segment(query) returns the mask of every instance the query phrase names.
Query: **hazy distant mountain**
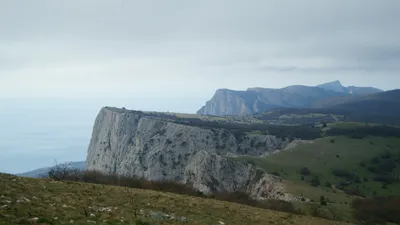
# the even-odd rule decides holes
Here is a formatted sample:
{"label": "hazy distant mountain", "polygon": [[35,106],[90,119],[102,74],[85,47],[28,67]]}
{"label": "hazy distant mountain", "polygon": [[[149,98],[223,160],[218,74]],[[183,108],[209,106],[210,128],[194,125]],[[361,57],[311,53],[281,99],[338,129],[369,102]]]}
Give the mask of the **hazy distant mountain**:
{"label": "hazy distant mountain", "polygon": [[[38,178],[47,176],[48,172],[54,167],[44,167],[46,168],[41,168],[31,171],[19,174],[16,175],[20,176],[29,177],[35,178]],[[86,167],[85,161],[80,161],[78,162],[73,162],[61,164],[67,166],[72,169],[77,169],[84,170]]]}
{"label": "hazy distant mountain", "polygon": [[332,81],[334,82],[330,82],[316,86],[325,90],[328,90],[337,92],[346,93],[357,96],[360,95],[364,95],[377,93],[382,92],[382,90],[372,87],[360,87],[352,86],[346,87],[342,86],[341,82],[339,81]]}
{"label": "hazy distant mountain", "polygon": [[331,82],[318,85],[316,86],[325,90],[328,90],[338,92],[344,93],[348,93],[350,92],[346,89],[348,88],[343,87],[340,81],[335,81]]}
{"label": "hazy distant mountain", "polygon": [[393,90],[389,91],[361,96],[344,99],[341,99],[341,101],[331,101],[329,105],[325,108],[313,109],[316,110],[323,110],[332,114],[345,115],[348,120],[353,121],[364,122],[379,123],[383,124],[400,126],[400,90]]}
{"label": "hazy distant mountain", "polygon": [[[376,123],[390,125],[400,126],[400,90],[393,90],[361,96],[344,96],[340,98],[331,98],[328,100],[324,99],[319,102],[319,107],[303,108],[277,108],[268,110],[264,112],[255,114],[251,116],[264,121],[273,123],[294,124],[311,124],[321,122],[346,121],[363,122]],[[297,115],[294,117],[290,116],[292,115]],[[316,115],[323,115],[321,116],[314,116]]]}
{"label": "hazy distant mountain", "polygon": [[362,112],[365,114],[375,114],[383,116],[389,116],[393,115],[398,116],[400,111],[400,90],[396,89],[398,90],[393,90],[384,92],[367,95],[349,99],[340,103],[330,105],[330,108],[335,109],[340,109],[349,111],[353,111]]}
{"label": "hazy distant mountain", "polygon": [[356,86],[345,87],[341,85],[340,80],[328,83],[322,84],[315,87],[307,86],[295,85],[279,89],[263,88],[250,88],[245,91],[237,91],[226,89],[221,89],[217,90],[214,96],[196,113],[203,115],[214,115],[218,116],[229,115],[246,115],[264,111],[270,109],[283,107],[292,108],[299,108],[310,107],[321,106],[325,99],[329,99],[329,101],[338,101],[338,99],[345,99],[350,98],[353,96],[361,96],[381,92],[382,90],[370,87],[354,87]]}

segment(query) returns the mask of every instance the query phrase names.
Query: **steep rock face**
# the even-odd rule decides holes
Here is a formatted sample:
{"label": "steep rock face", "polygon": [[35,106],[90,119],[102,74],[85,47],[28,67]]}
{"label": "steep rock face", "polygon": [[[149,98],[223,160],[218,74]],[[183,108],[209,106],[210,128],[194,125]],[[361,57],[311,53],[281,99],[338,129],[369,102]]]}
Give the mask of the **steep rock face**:
{"label": "steep rock face", "polygon": [[280,196],[276,193],[283,191],[279,178],[269,175],[249,164],[248,165],[236,162],[216,154],[210,153],[203,150],[197,153],[192,159],[186,167],[185,171],[184,182],[191,184],[204,193],[208,193],[225,191],[232,192],[238,190],[243,190],[250,194],[253,198],[262,198],[275,197]]}
{"label": "steep rock face", "polygon": [[236,91],[225,89],[218,89],[212,99],[206,103],[206,105],[201,108],[198,112],[198,114],[207,115],[230,115],[241,114],[245,115],[250,114],[255,110],[253,110],[254,104],[257,98],[256,94],[251,92],[247,93],[243,91]]}
{"label": "steep rock face", "polygon": [[115,173],[123,175],[133,175],[152,180],[173,180],[191,184],[200,190],[207,193],[214,191],[231,191],[244,190],[258,198],[266,198],[266,193],[270,193],[269,198],[281,189],[278,178],[266,174],[251,165],[239,163],[225,156],[248,155],[259,156],[279,149],[283,149],[288,145],[289,141],[266,135],[246,135],[238,137],[227,131],[206,129],[169,122],[156,118],[144,116],[134,112],[112,108],[103,108],[96,119],[86,161],[88,170],[96,170],[107,173]]}
{"label": "steep rock face", "polygon": [[352,86],[348,87],[343,87],[339,80],[328,83],[319,85],[315,87],[298,85],[289,86],[281,89],[261,88],[249,88],[245,91],[237,91],[225,89],[216,90],[215,95],[196,113],[202,115],[213,115],[217,116],[232,115],[247,115],[262,112],[270,109],[283,107],[290,108],[295,108],[312,107],[315,105],[324,105],[319,102],[326,100],[333,101],[329,99],[346,98],[354,96],[359,96],[381,92],[382,90],[370,87],[356,87]]}

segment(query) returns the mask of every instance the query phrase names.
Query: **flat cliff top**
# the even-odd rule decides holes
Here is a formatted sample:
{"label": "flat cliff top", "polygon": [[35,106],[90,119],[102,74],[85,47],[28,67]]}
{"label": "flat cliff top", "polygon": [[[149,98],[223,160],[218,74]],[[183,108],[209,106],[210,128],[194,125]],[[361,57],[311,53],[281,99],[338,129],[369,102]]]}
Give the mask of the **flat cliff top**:
{"label": "flat cliff top", "polygon": [[[102,111],[110,111],[114,113],[123,114],[133,114],[145,117],[165,120],[169,122],[190,124],[194,121],[199,122],[203,121],[206,122],[224,122],[239,123],[243,123],[243,121],[239,120],[239,117],[229,116],[215,116],[203,115],[184,113],[166,112],[144,111],[133,110],[129,109],[106,106],[102,108]],[[262,121],[255,121],[258,122]]]}
{"label": "flat cliff top", "polygon": [[299,139],[315,139],[320,137],[321,130],[315,127],[311,128],[307,125],[302,125],[294,126],[279,124],[270,124],[255,116],[207,116],[195,114],[172,113],[168,112],[144,112],[140,111],[116,108],[114,107],[105,107],[101,110],[108,110],[113,112],[122,114],[125,113],[131,113],[144,117],[162,120],[167,122],[207,129],[225,129],[233,131],[239,131],[242,133],[250,133],[254,131],[262,131],[266,134],[273,135],[284,138],[290,136]]}
{"label": "flat cliff top", "polygon": [[106,106],[102,108],[102,110],[106,110],[111,111],[117,113],[128,113],[143,114],[143,112],[141,111],[131,110],[124,108],[120,108],[114,107]]}
{"label": "flat cliff top", "polygon": [[[181,195],[113,186],[68,182],[58,182],[45,179],[38,179],[18,177],[4,174],[0,174],[0,225],[19,224],[147,224],[145,223],[137,223],[137,220],[145,221],[152,225],[157,224],[192,224],[199,225],[222,224],[218,221],[231,225],[251,224],[255,225],[274,224],[306,224],[310,225],[331,224],[345,224],[338,222],[328,221],[321,219],[278,212],[210,199],[190,197]],[[133,215],[136,209],[137,218]],[[173,215],[175,219],[170,219]]]}
{"label": "flat cliff top", "polygon": [[227,117],[217,116],[200,115],[196,114],[184,113],[166,112],[146,111],[135,110],[123,108],[119,108],[115,107],[106,106],[101,109],[111,111],[117,113],[130,113],[134,114],[143,115],[151,117],[172,117],[174,116],[180,118],[193,118],[207,120],[226,120]]}

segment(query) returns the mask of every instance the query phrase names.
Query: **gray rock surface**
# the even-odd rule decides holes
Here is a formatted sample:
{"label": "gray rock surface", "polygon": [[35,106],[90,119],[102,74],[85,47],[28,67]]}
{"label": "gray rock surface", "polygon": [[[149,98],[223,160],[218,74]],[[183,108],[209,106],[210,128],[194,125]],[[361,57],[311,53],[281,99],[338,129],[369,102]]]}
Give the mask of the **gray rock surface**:
{"label": "gray rock surface", "polygon": [[257,103],[257,94],[252,92],[242,91],[237,91],[226,89],[218,89],[215,94],[210,101],[198,111],[198,114],[205,115],[245,115],[250,114],[255,110],[252,108],[258,108]]}
{"label": "gray rock surface", "polygon": [[227,156],[249,155],[258,156],[284,148],[291,142],[269,135],[244,134],[244,136],[238,137],[228,131],[213,129],[207,129],[174,123],[157,118],[146,116],[132,111],[106,107],[102,109],[96,119],[86,161],[88,170],[96,170],[106,173],[116,173],[121,175],[136,176],[151,180],[172,180],[189,184],[206,193],[217,191],[246,191],[256,198],[262,198],[275,197],[274,193],[281,192],[282,188],[278,178],[267,174],[251,165],[238,162]]}

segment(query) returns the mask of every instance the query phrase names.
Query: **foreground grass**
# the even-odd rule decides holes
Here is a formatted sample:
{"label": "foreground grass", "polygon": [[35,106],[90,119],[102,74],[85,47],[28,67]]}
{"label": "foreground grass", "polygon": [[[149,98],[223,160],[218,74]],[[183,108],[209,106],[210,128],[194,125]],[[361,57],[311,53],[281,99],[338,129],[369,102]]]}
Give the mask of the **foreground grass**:
{"label": "foreground grass", "polygon": [[[69,182],[58,182],[45,179],[36,179],[17,177],[0,173],[0,225],[23,224],[108,224],[114,225],[121,224],[197,224],[201,225],[218,224],[220,220],[226,224],[305,224],[309,225],[332,224],[344,224],[339,222],[327,221],[322,219],[272,211],[210,199],[198,198],[168,193],[111,186]],[[166,213],[171,218],[165,218]]]}

